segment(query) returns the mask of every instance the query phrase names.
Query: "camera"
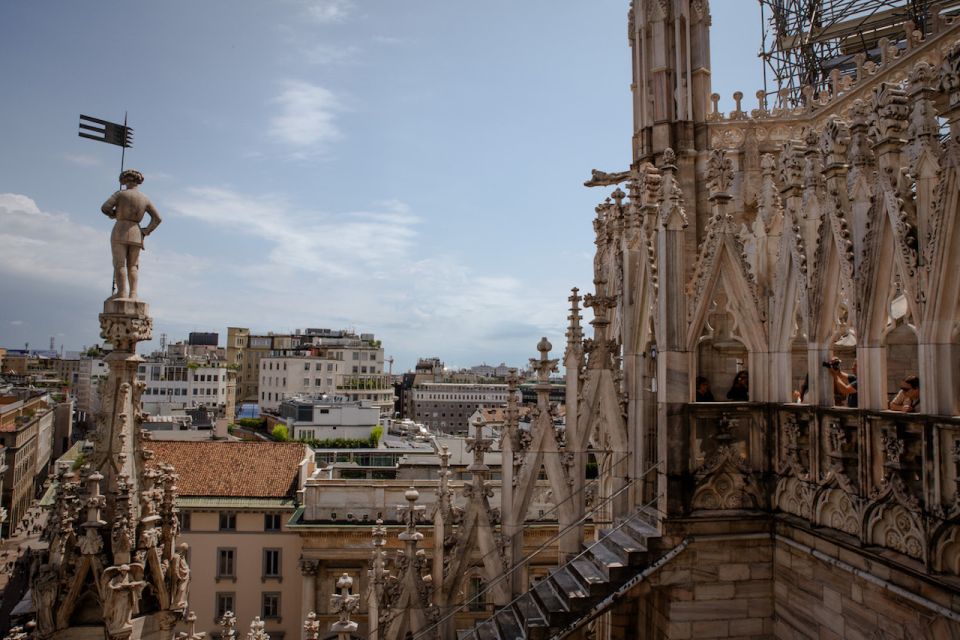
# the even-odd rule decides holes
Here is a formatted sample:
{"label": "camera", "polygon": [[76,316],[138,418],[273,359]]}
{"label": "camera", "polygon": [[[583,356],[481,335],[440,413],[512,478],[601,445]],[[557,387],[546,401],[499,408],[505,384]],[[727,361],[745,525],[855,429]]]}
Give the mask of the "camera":
{"label": "camera", "polygon": [[838,361],[834,360],[835,361],[828,361],[822,362],[822,366],[826,368],[830,368],[836,370],[840,370],[842,364]]}

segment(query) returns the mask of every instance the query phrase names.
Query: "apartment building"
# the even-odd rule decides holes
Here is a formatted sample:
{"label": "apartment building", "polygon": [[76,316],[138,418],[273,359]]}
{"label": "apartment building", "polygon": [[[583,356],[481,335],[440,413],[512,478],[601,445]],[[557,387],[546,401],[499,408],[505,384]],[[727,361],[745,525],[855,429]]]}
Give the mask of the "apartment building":
{"label": "apartment building", "polygon": [[227,363],[237,368],[237,402],[258,402],[263,409],[275,410],[283,399],[299,394],[336,393],[354,400],[368,400],[392,413],[393,393],[392,384],[384,372],[384,350],[373,334],[341,330],[309,328],[286,334],[253,335],[247,328],[229,327],[226,350]]}
{"label": "apartment building", "polygon": [[205,365],[179,360],[169,360],[158,359],[143,363],[138,366],[138,379],[146,385],[142,397],[144,411],[156,415],[164,415],[200,406],[215,407],[227,404],[228,377],[226,368],[224,364]]}
{"label": "apartment building", "polygon": [[480,407],[500,407],[506,405],[508,394],[507,386],[502,384],[422,383],[412,388],[412,416],[408,416],[432,429],[454,434],[467,434],[470,416]]}
{"label": "apartment building", "polygon": [[3,464],[9,468],[3,476],[0,506],[6,509],[8,515],[4,530],[0,531],[0,538],[9,534],[9,527],[14,527],[23,517],[46,477],[53,449],[55,413],[55,402],[48,394],[37,395],[27,391],[19,391],[8,395],[0,396],[0,445],[5,455]]}
{"label": "apartment building", "polygon": [[340,438],[357,439],[369,438],[372,428],[380,422],[380,409],[368,401],[352,401],[343,396],[328,396],[303,396],[282,401],[278,410],[279,417],[277,421],[287,425],[291,439],[320,440]]}
{"label": "apartment building", "polygon": [[109,372],[109,367],[104,359],[93,357],[80,359],[76,385],[73,390],[77,400],[77,410],[85,414],[93,414],[97,412],[100,404],[99,387],[100,382],[106,378]]}
{"label": "apartment building", "polygon": [[246,621],[258,615],[266,624],[265,631],[274,639],[298,640],[302,623],[302,578],[298,565],[301,553],[301,536],[287,526],[296,509],[297,492],[313,468],[312,451],[302,443],[153,441],[148,444],[158,463],[166,462],[174,465],[178,476],[180,520],[182,529],[179,539],[190,546],[188,561],[191,568],[190,606],[197,616],[197,631],[206,631],[209,637],[219,636],[217,622],[227,610],[234,611]]}

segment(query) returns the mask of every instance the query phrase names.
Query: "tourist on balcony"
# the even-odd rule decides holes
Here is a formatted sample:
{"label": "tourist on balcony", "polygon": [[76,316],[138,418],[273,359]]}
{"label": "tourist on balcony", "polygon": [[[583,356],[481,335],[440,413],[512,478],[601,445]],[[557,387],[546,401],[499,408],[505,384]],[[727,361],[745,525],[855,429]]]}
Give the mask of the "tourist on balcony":
{"label": "tourist on balcony", "polygon": [[729,401],[749,401],[749,388],[748,373],[745,369],[736,374],[731,387],[726,396]]}
{"label": "tourist on balcony", "polygon": [[794,390],[793,395],[794,401],[797,403],[801,403],[805,402],[805,397],[809,390],[809,374],[806,374],[800,389],[798,390]]}
{"label": "tourist on balcony", "polygon": [[897,394],[890,402],[888,408],[892,411],[908,413],[914,413],[918,412],[920,397],[919,389],[920,385],[919,376],[912,375],[905,378],[901,383],[900,390]]}
{"label": "tourist on balcony", "polygon": [[710,388],[708,379],[703,376],[698,376],[696,379],[696,402],[714,402],[715,399]]}
{"label": "tourist on balcony", "polygon": [[840,358],[834,357],[828,362],[823,363],[833,378],[834,406],[840,406],[857,407],[857,393],[855,369],[856,364],[851,374],[845,373],[842,369],[842,362]]}

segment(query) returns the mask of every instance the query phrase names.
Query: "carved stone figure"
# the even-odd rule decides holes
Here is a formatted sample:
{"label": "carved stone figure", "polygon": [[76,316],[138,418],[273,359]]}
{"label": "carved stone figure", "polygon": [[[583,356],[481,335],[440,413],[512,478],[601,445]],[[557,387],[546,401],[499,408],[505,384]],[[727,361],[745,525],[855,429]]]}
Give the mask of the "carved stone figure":
{"label": "carved stone figure", "polygon": [[101,595],[103,603],[104,617],[107,624],[107,631],[112,639],[128,637],[132,629],[132,616],[139,612],[139,596],[146,583],[143,579],[143,566],[137,563],[110,567],[105,570],[101,579]]}
{"label": "carved stone figure", "polygon": [[190,580],[190,569],[187,563],[186,558],[189,547],[187,543],[182,543],[177,546],[177,550],[171,558],[168,573],[170,581],[170,608],[173,610],[183,610],[187,605],[187,596]]}
{"label": "carved stone figure", "polygon": [[[161,222],[159,213],[146,195],[139,191],[139,186],[144,180],[143,174],[134,170],[126,170],[120,176],[119,180],[123,188],[110,196],[100,209],[103,213],[116,221],[111,236],[111,247],[114,270],[114,282],[117,289],[112,298],[137,298],[139,255],[144,246],[144,238],[154,231]],[[145,214],[150,214],[151,220],[147,227],[141,229],[139,225]]]}

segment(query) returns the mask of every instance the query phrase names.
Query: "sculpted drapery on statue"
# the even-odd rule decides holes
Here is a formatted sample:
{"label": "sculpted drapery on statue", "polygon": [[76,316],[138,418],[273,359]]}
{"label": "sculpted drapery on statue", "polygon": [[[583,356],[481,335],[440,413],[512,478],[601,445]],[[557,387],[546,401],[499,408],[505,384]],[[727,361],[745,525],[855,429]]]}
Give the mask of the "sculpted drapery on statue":
{"label": "sculpted drapery on statue", "polygon": [[[139,186],[144,180],[143,174],[135,170],[129,169],[122,172],[119,179],[122,188],[109,197],[100,209],[103,213],[116,221],[111,236],[111,247],[114,270],[114,280],[117,290],[112,298],[137,298],[139,255],[144,246],[143,239],[154,231],[161,222],[160,215],[148,197],[139,190]],[[147,227],[142,228],[138,225],[148,213],[151,219]]]}

